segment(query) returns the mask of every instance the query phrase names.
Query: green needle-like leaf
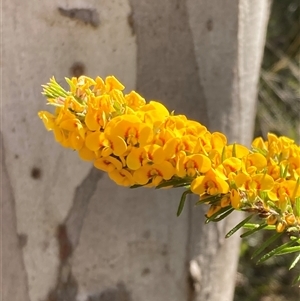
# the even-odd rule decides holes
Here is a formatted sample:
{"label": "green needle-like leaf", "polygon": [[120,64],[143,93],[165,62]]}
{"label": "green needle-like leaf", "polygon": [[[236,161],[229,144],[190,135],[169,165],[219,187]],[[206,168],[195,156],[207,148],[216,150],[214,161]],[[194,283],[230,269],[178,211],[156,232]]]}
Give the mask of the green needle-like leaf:
{"label": "green needle-like leaf", "polygon": [[232,229],[226,234],[225,238],[229,238],[231,236],[242,227],[244,226],[244,224],[248,222],[254,215],[255,214],[253,214],[249,216],[242,221]]}
{"label": "green needle-like leaf", "polygon": [[244,233],[239,237],[243,238],[253,234],[254,233],[266,227],[267,225],[268,224],[264,222],[261,224],[256,224],[256,227],[251,230]]}
{"label": "green needle-like leaf", "polygon": [[201,205],[206,203],[211,204],[213,204],[217,202],[218,201],[220,201],[221,197],[220,195],[215,195],[213,196],[209,195],[206,197],[204,197],[200,199],[200,200],[195,203],[195,206]]}
{"label": "green needle-like leaf", "polygon": [[291,247],[294,243],[294,241],[289,241],[289,242],[282,245],[274,249],[266,254],[258,260],[257,264],[259,264],[267,260],[273,256],[278,254],[280,252],[286,248]]}
{"label": "green needle-like leaf", "polygon": [[292,263],[289,268],[289,270],[293,269],[299,261],[300,259],[300,254],[298,254]]}
{"label": "green needle-like leaf", "polygon": [[207,218],[205,222],[206,224],[210,222],[215,222],[219,221],[223,219],[227,216],[232,212],[234,211],[234,208],[230,207],[232,206],[228,206],[223,208],[222,208],[217,212],[208,218]]}
{"label": "green needle-like leaf", "polygon": [[291,247],[288,247],[281,251],[277,253],[276,254],[276,255],[287,254],[296,252],[300,252],[300,246],[295,246]]}
{"label": "green needle-like leaf", "polygon": [[300,217],[300,197],[296,197],[295,200],[294,212],[295,216]]}
{"label": "green needle-like leaf", "polygon": [[177,212],[177,217],[180,216],[181,212],[182,213],[185,203],[186,197],[187,195],[193,193],[189,190],[188,190],[184,192],[181,197]]}
{"label": "green needle-like leaf", "polygon": [[256,257],[257,256],[261,253],[272,243],[279,238],[282,234],[283,233],[276,233],[269,238],[263,243],[262,244],[258,249],[256,249],[252,256],[252,258]]}
{"label": "green needle-like leaf", "polygon": [[[256,224],[246,223],[243,227],[246,229],[255,229],[261,224]],[[264,230],[275,230],[276,227],[273,225],[268,225],[264,227]]]}

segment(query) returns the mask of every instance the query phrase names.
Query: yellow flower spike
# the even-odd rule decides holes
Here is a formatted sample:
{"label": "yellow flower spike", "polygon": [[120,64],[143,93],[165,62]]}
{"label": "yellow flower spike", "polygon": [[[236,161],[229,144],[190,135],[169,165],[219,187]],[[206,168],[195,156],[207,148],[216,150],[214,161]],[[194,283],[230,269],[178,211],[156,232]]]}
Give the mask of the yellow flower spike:
{"label": "yellow flower spike", "polygon": [[147,184],[150,180],[155,181],[156,181],[158,185],[162,180],[170,180],[175,173],[175,170],[173,166],[170,162],[165,161],[160,164],[145,165],[140,168],[133,173],[133,178],[136,184],[144,185]]}
{"label": "yellow flower spike", "polygon": [[237,190],[233,189],[232,189],[230,193],[230,199],[232,207],[236,209],[236,210],[240,209],[241,205],[241,198],[240,194]]}
{"label": "yellow flower spike", "polygon": [[125,87],[113,76],[107,76],[105,80],[105,86],[106,92],[109,92],[113,90],[114,89],[121,90],[121,91],[125,89]]}
{"label": "yellow flower spike", "polygon": [[229,187],[228,183],[224,180],[216,176],[215,172],[211,171],[207,172],[205,176],[200,176],[193,180],[191,184],[191,191],[196,194],[201,195],[205,193],[212,195],[220,194],[224,194],[228,193],[229,189]]}
{"label": "yellow flower spike", "polygon": [[207,213],[206,212],[206,217],[209,218],[219,211],[221,208],[221,206],[217,205],[211,205]]}
{"label": "yellow flower spike", "polygon": [[108,173],[109,177],[116,183],[121,186],[129,187],[135,184],[134,183],[134,182],[132,174],[127,170],[126,169],[116,170],[116,169]]}
{"label": "yellow flower spike", "polygon": [[45,127],[48,131],[53,130],[55,126],[55,116],[52,114],[46,111],[40,111],[38,114],[38,115],[43,122]]}
{"label": "yellow flower spike", "polygon": [[100,158],[96,159],[94,162],[94,166],[99,169],[109,173],[115,170],[121,170],[122,168],[122,162],[117,159],[113,157],[109,156],[110,157]]}

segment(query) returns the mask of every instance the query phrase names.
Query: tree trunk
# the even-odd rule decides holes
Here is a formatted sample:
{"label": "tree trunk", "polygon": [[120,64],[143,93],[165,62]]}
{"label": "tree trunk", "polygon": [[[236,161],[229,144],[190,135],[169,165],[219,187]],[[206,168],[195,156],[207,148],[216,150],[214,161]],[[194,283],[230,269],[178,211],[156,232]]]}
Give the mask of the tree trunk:
{"label": "tree trunk", "polygon": [[204,300],[215,301],[232,300],[238,255],[239,237],[234,237],[225,242],[224,235],[238,221],[233,217],[215,225],[204,225],[204,208],[193,208],[194,197],[179,218],[175,217],[181,190],[126,189],[116,186],[102,173],[79,159],[75,152],[61,148],[45,130],[37,115],[38,110],[45,109],[45,101],[41,95],[41,87],[53,74],[61,83],[64,76],[77,76],[83,73],[90,76],[115,74],[130,89],[135,89],[148,99],[160,99],[170,109],[202,122],[211,131],[218,130],[226,133],[230,141],[249,144],[252,137],[258,79],[269,9],[269,0],[210,1],[202,0],[157,0],[75,1],[39,1],[3,0],[3,23],[2,112],[3,154],[2,158],[3,224],[2,244],[3,301],[97,301],[155,301],[164,300],[181,301]]}

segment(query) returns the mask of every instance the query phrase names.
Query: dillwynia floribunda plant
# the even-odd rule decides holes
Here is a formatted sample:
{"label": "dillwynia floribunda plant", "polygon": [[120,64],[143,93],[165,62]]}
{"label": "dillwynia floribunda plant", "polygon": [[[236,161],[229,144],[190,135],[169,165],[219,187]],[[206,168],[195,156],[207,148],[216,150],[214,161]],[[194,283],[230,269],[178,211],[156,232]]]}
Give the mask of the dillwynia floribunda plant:
{"label": "dillwynia floribunda plant", "polygon": [[[84,76],[65,80],[69,85],[68,92],[52,78],[48,84],[43,86],[43,92],[49,104],[55,108],[52,112],[42,111],[38,113],[48,131],[52,131],[56,141],[64,147],[77,151],[82,160],[91,161],[96,168],[106,172],[110,178],[119,185],[132,188],[139,187],[170,188],[185,187],[179,203],[177,215],[181,214],[187,194],[197,194],[200,200],[195,205],[208,204],[209,208],[206,214],[207,222],[218,222],[235,210],[245,211],[250,214],[225,236],[229,237],[241,227],[248,229],[240,236],[244,237],[264,229],[270,230],[275,233],[257,249],[254,256],[260,255],[282,235],[286,235],[289,239],[287,243],[278,246],[259,258],[260,263],[273,256],[296,252],[296,256],[290,267],[294,267],[300,259],[300,147],[287,137],[279,137],[269,133],[267,141],[257,137],[253,142],[251,149],[239,144],[228,144],[225,135],[219,132],[209,132],[205,126],[182,115],[176,115],[159,102],[155,101],[146,102],[144,98],[134,91],[127,94],[123,94],[124,87],[115,77],[109,76],[104,80],[99,77],[94,79]],[[249,223],[256,215],[260,218],[260,223]]]}

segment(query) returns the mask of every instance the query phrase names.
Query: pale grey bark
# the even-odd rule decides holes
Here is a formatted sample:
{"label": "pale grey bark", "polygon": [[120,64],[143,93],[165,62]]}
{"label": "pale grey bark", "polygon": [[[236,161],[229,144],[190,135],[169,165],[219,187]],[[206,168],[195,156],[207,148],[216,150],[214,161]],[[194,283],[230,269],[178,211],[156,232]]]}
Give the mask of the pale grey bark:
{"label": "pale grey bark", "polygon": [[233,218],[216,225],[204,225],[204,209],[193,207],[194,197],[179,219],[175,216],[180,194],[180,190],[131,190],[118,187],[99,171],[91,168],[90,164],[80,161],[75,153],[56,145],[51,134],[46,132],[37,116],[37,111],[45,108],[40,86],[53,75],[61,82],[64,76],[78,75],[83,72],[90,76],[115,74],[130,89],[134,88],[148,99],[160,99],[170,109],[202,122],[211,130],[224,131],[231,141],[249,144],[252,134],[255,110],[256,91],[269,8],[267,0],[212,1],[200,0],[176,1],[172,0],[60,1],[3,1],[2,125],[4,158],[2,183],[3,217],[3,301],[19,300],[42,301],[77,301],[111,300],[120,301],[199,300],[220,301],[232,299],[238,253],[239,238],[235,237],[225,242],[224,235],[237,221]]}

